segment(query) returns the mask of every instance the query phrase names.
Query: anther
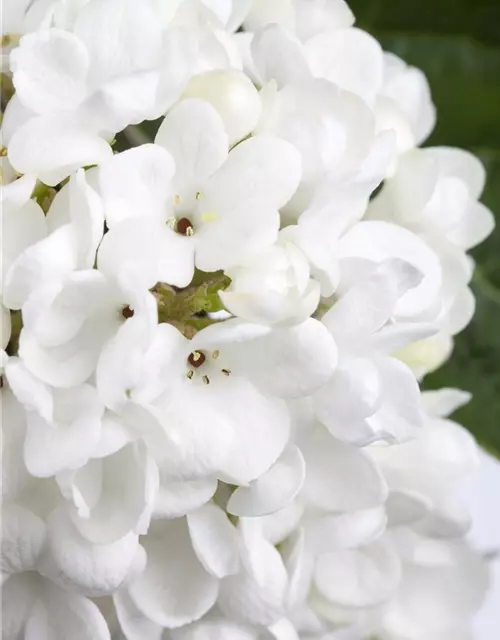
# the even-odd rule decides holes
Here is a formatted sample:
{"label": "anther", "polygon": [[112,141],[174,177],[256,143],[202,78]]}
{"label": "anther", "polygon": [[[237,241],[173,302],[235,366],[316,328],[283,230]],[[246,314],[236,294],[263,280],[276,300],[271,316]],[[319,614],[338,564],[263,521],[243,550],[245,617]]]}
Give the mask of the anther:
{"label": "anther", "polygon": [[8,150],[4,145],[0,150],[0,157],[6,157],[8,154]]}
{"label": "anther", "polygon": [[179,205],[181,201],[181,199],[179,195],[177,195],[179,194],[175,195],[174,199],[174,203],[175,205]]}
{"label": "anther", "polygon": [[203,365],[206,360],[206,357],[204,353],[200,351],[193,351],[188,357],[187,359],[189,364],[194,367],[198,368]]}
{"label": "anther", "polygon": [[215,361],[216,360],[218,359],[220,354],[219,350],[215,350],[214,352],[213,350],[212,357]]}
{"label": "anther", "polygon": [[227,369],[222,369],[221,371],[225,376],[229,376],[231,375],[231,371]]}
{"label": "anther", "polygon": [[187,218],[181,218],[177,223],[177,232],[182,235],[187,236],[191,236],[195,233],[191,221]]}
{"label": "anther", "polygon": [[201,192],[197,192],[195,198],[196,196],[196,200],[200,200],[202,196]]}
{"label": "anther", "polygon": [[192,379],[194,375],[194,371],[193,370],[189,370],[186,374],[186,377],[190,380]]}
{"label": "anther", "polygon": [[209,385],[210,384],[210,380],[208,376],[204,375],[202,378],[203,382],[205,385]]}
{"label": "anther", "polygon": [[166,221],[166,225],[175,231],[176,223],[177,222],[175,217],[169,217]]}
{"label": "anther", "polygon": [[128,305],[127,305],[123,307],[121,311],[122,316],[126,319],[128,319],[134,316],[134,310]]}

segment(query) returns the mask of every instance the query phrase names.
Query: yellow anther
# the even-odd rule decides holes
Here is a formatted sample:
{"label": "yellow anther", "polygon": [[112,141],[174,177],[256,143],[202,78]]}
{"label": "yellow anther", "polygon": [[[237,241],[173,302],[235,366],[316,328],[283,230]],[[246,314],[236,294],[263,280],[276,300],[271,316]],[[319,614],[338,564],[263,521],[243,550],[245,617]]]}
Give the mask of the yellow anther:
{"label": "yellow anther", "polygon": [[177,194],[174,197],[174,203],[175,205],[179,205],[181,201],[181,197]]}
{"label": "yellow anther", "polygon": [[201,192],[197,192],[195,198],[196,196],[196,200],[200,200],[202,196]]}
{"label": "yellow anther", "polygon": [[175,217],[169,217],[166,221],[167,226],[175,230],[176,225],[176,221],[177,222]]}
{"label": "yellow anther", "polygon": [[193,370],[189,370],[186,374],[186,377],[190,380],[192,379],[194,375],[194,371]]}
{"label": "yellow anther", "polygon": [[213,351],[212,355],[213,359],[217,360],[218,359],[220,354],[219,350],[214,350],[216,351]]}
{"label": "yellow anther", "polygon": [[202,379],[204,384],[207,385],[211,384],[210,383],[210,380],[208,376],[204,375]]}
{"label": "yellow anther", "polygon": [[194,231],[193,227],[188,227],[185,234],[186,236],[190,237],[194,235]]}
{"label": "yellow anther", "polygon": [[6,147],[3,146],[0,150],[0,157],[6,157],[8,155],[8,151]]}
{"label": "yellow anther", "polygon": [[225,376],[229,376],[231,375],[231,371],[227,369],[222,369],[221,371]]}
{"label": "yellow anther", "polygon": [[196,351],[194,351],[193,354],[193,360],[196,362],[198,362],[201,358],[202,357],[200,352]]}

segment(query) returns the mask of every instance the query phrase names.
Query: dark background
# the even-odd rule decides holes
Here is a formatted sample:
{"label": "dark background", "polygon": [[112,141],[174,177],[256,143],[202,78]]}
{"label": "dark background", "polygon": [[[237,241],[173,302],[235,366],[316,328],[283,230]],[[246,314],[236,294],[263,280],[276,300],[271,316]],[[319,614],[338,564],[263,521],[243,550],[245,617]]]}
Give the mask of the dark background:
{"label": "dark background", "polygon": [[438,114],[437,128],[423,146],[438,145],[458,146],[470,150],[481,158],[488,172],[488,181],[482,200],[495,214],[498,226],[486,241],[471,252],[478,266],[471,285],[476,297],[476,315],[470,326],[456,338],[456,346],[452,359],[437,372],[428,376],[425,381],[425,388],[452,386],[472,391],[473,401],[455,414],[456,419],[473,432],[481,444],[500,457],[500,0],[347,0],[356,17],[356,24],[376,36],[385,49],[398,54],[409,63],[421,68],[427,75]]}

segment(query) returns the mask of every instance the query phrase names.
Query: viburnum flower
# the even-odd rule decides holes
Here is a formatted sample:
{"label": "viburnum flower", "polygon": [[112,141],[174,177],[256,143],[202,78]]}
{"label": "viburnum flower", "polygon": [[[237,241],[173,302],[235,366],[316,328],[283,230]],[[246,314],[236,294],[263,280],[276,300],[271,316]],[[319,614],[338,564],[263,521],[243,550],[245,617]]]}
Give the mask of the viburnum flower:
{"label": "viburnum flower", "polygon": [[465,541],[470,519],[460,492],[479,462],[474,438],[448,416],[470,396],[453,388],[421,393],[419,382],[451,354],[454,336],[471,320],[475,302],[468,286],[475,266],[466,252],[492,232],[494,216],[478,201],[486,181],[482,164],[468,152],[450,148],[417,148],[431,132],[436,115],[425,75],[383,49],[373,37],[354,26],[354,17],[344,0],[41,0],[10,3],[1,43],[7,104],[1,126],[2,233],[0,394],[2,405],[2,564],[4,637],[8,640],[331,640],[444,640],[469,637],[472,619],[488,589],[488,561]]}
{"label": "viburnum flower", "polygon": [[181,101],[164,120],[156,137],[156,144],[132,149],[109,160],[100,168],[100,191],[103,198],[105,215],[110,231],[105,237],[99,250],[98,265],[101,271],[118,270],[121,264],[136,264],[149,279],[150,287],[160,280],[181,287],[190,284],[195,267],[208,272],[226,268],[276,241],[279,228],[279,210],[292,196],[300,178],[300,156],[294,147],[273,137],[259,136],[243,142],[228,153],[228,141],[223,122],[214,109],[203,101]]}

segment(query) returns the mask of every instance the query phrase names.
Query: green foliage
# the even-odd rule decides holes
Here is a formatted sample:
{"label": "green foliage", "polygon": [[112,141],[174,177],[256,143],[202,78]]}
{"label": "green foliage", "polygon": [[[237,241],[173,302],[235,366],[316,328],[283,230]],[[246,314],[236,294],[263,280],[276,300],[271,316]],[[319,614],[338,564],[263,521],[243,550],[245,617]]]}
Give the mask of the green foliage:
{"label": "green foliage", "polygon": [[418,0],[349,0],[350,5],[357,17],[357,24],[377,36],[385,48],[398,54],[408,62],[421,68],[427,75],[438,111],[438,125],[427,144],[457,146],[470,149],[482,159],[488,171],[488,182],[482,201],[495,213],[498,226],[490,238],[472,252],[477,268],[472,285],[477,301],[476,315],[470,326],[456,338],[456,350],[451,360],[441,369],[426,379],[425,387],[453,386],[469,390],[475,395],[471,403],[457,412],[456,418],[469,429],[486,448],[500,457],[500,3],[496,0],[435,0],[429,3]]}

